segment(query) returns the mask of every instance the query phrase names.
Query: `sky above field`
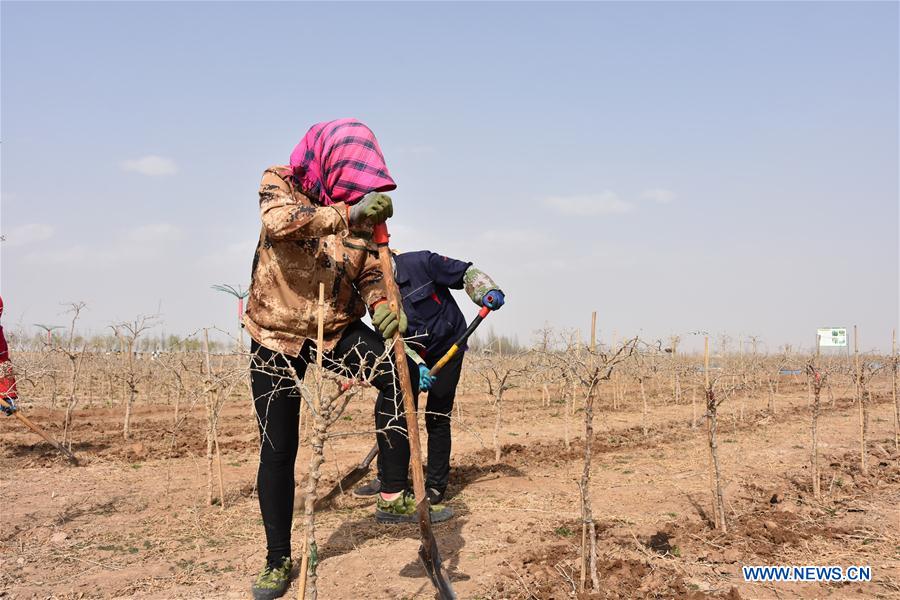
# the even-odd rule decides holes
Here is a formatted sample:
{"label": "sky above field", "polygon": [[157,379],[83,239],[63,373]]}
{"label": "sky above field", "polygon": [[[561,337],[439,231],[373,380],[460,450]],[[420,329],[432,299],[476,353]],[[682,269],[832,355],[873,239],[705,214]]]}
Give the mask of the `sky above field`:
{"label": "sky above field", "polygon": [[[354,116],[375,130],[397,184],[391,242],[402,250],[428,249],[474,262],[501,283],[509,303],[489,320],[496,331],[529,343],[542,325],[588,330],[592,310],[597,310],[601,339],[638,334],[652,339],[680,333],[695,348],[698,331],[760,337],[771,351],[786,342],[811,346],[817,327],[860,325],[862,349],[888,348],[898,316],[898,12],[897,3],[684,3],[506,4],[2,3],[2,241],[0,271],[6,328],[65,322],[63,301],[85,301],[84,329],[100,333],[108,323],[159,312],[159,332],[186,334],[205,326],[236,329],[234,300],[209,288],[218,282],[247,286],[259,226],[257,186],[266,166],[283,163],[311,123]],[[471,317],[477,308],[460,294],[460,304]]]}

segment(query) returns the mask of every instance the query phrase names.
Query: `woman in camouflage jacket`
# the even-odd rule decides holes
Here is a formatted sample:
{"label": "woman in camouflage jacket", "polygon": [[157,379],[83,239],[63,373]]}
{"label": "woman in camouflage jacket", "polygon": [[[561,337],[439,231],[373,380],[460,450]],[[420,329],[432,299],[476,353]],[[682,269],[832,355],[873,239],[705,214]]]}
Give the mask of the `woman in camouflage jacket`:
{"label": "woman in camouflage jacket", "polygon": [[[367,126],[350,118],[314,125],[293,151],[289,165],[269,167],[263,174],[259,195],[262,229],[254,258],[249,298],[243,322],[252,339],[251,382],[261,439],[258,485],[259,502],[267,539],[267,561],[252,588],[254,599],[274,599],[286,592],[291,568],[290,539],[294,494],[294,464],[297,452],[300,397],[292,378],[291,367],[301,379],[308,363],[315,360],[319,283],[325,283],[323,366],[349,377],[369,378],[380,394],[379,402],[386,407],[377,424],[386,433],[378,438],[386,469],[383,482],[388,498],[400,498],[399,504],[377,499],[380,511],[397,504],[402,510],[408,471],[409,455],[399,382],[383,340],[405,329],[405,317],[388,310],[382,274],[371,239],[372,228],[392,215],[392,202],[384,192],[396,189],[374,136]],[[361,323],[368,307],[380,334]],[[368,371],[359,373],[363,360]],[[412,385],[418,393],[417,378]],[[410,359],[410,372],[416,368]]]}

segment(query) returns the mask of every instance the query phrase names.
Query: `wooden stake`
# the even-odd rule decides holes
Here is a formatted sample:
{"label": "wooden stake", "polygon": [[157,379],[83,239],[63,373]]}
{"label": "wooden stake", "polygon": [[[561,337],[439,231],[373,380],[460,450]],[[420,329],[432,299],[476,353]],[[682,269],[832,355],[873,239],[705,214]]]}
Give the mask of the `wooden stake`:
{"label": "wooden stake", "polygon": [[895,448],[900,451],[900,402],[898,402],[898,360],[896,338],[896,330],[892,329],[892,395],[894,403],[895,413]]}
{"label": "wooden stake", "polygon": [[[210,392],[207,392],[204,396],[207,421],[207,450],[206,454],[207,472],[207,504],[212,506],[212,492],[213,452],[214,446],[212,428],[212,409],[211,405]],[[208,330],[203,328],[202,351],[204,358],[204,372],[206,385],[209,386],[212,380],[209,351]]]}
{"label": "wooden stake", "polygon": [[612,379],[613,387],[613,410],[617,410],[619,402],[620,390],[618,378],[618,372],[614,370]]}
{"label": "wooden stake", "polygon": [[696,402],[696,383],[692,387],[691,405],[692,409],[692,418],[691,427],[695,429],[697,425]]}
{"label": "wooden stake", "polygon": [[818,460],[818,422],[820,407],[820,400],[822,384],[818,370],[818,360],[820,356],[820,350],[821,336],[817,334],[815,358],[813,362],[812,373],[808,373],[807,378],[814,387],[814,396],[812,412],[811,428],[812,446],[811,457],[812,479],[812,487],[815,500],[821,500],[821,493],[820,478]]}
{"label": "wooden stake", "polygon": [[306,588],[308,563],[308,544],[305,535],[301,547],[301,563],[298,584],[297,600],[304,600]]}
{"label": "wooden stake", "polygon": [[859,419],[860,466],[861,474],[868,474],[865,428],[865,409],[863,405],[862,375],[861,371],[858,342],[858,333],[857,326],[854,324],[854,352],[856,383],[855,387],[856,391]]}
{"label": "wooden stake", "polygon": [[[580,563],[579,567],[580,571],[579,584],[579,592],[584,592],[585,588],[586,580],[588,556],[587,549],[588,545],[587,532],[587,522],[582,516],[582,526],[581,549]],[[584,497],[585,492],[582,488],[581,492]]]}
{"label": "wooden stake", "polygon": [[592,311],[591,326],[590,350],[592,354],[596,352],[596,333],[597,311]]}
{"label": "wooden stake", "polygon": [[704,340],[704,386],[708,389],[710,385],[709,370],[709,339],[707,335]]}
{"label": "wooden stake", "polygon": [[571,449],[570,440],[570,422],[575,409],[576,393],[576,383],[573,376],[570,381],[570,393],[569,393],[565,408],[564,437],[564,442],[566,450]]}
{"label": "wooden stake", "polygon": [[[220,390],[217,384],[212,393],[212,411],[210,415],[211,422],[210,426],[213,442],[217,467],[218,486],[220,494],[220,509],[224,511],[225,507],[224,495],[225,497],[222,458],[218,438],[217,428],[219,411],[221,410],[220,401]],[[208,351],[208,340],[207,342],[207,353],[206,364],[208,377],[212,382],[212,374],[210,368],[210,359]],[[220,370],[224,368],[224,356],[220,356],[219,366]],[[204,336],[208,332],[204,329]]]}
{"label": "wooden stake", "polygon": [[[318,312],[317,346],[317,355],[316,362],[318,369],[322,369],[322,363],[324,339],[324,309],[325,305],[324,298],[324,292],[325,288],[324,283],[320,282],[319,285]],[[321,381],[321,372],[319,378]]]}
{"label": "wooden stake", "polygon": [[[212,428],[214,445],[217,463],[218,484],[220,495],[220,509],[225,510],[225,505],[224,496],[225,498],[222,459],[217,434],[217,423],[214,423]],[[215,393],[218,397],[218,392]],[[216,417],[215,416],[217,422],[217,415]]]}
{"label": "wooden stake", "polygon": [[671,345],[671,351],[673,374],[673,402],[676,406],[680,399],[680,389],[677,359],[677,349],[678,339],[676,335],[671,338],[672,347]]}
{"label": "wooden stake", "polygon": [[648,404],[645,389],[643,373],[640,373],[638,379],[642,402],[642,418],[641,422],[642,430],[642,435],[646,436],[648,432],[647,417],[648,419]]}

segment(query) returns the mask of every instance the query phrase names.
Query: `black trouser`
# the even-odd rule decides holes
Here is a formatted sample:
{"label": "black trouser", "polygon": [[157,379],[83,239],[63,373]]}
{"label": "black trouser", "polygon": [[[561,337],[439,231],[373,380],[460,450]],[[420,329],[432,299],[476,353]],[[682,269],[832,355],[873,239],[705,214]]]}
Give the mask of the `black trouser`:
{"label": "black trouser", "polygon": [[[291,357],[270,350],[252,340],[251,383],[261,440],[257,482],[259,502],[267,538],[267,558],[272,563],[290,555],[290,534],[294,497],[294,465],[298,449],[300,397],[290,373],[289,366],[294,368],[299,379],[303,378],[308,362],[314,362],[315,343],[305,343],[298,357]],[[381,407],[376,425],[383,434],[378,436],[380,456],[384,456],[384,491],[399,491],[405,488],[408,474],[409,450],[401,393],[391,356],[376,368],[372,384],[379,392],[376,405]],[[385,346],[382,337],[358,320],[346,328],[334,349],[323,354],[323,367],[352,377],[359,373],[361,357],[367,366],[364,376],[368,377],[377,358],[384,354]],[[417,373],[417,366],[408,358],[410,373]],[[418,394],[418,377],[412,377],[414,393]]]}
{"label": "black trouser", "polygon": [[[427,445],[428,452],[426,476],[426,488],[435,488],[440,491],[446,490],[450,473],[451,437],[451,413],[462,368],[465,351],[461,351],[454,356],[440,371],[432,388],[428,393],[425,421],[428,436]],[[384,486],[385,477],[384,466],[381,453],[379,453],[378,462],[379,478]],[[440,357],[425,361],[431,369]],[[376,403],[376,426],[380,410]],[[414,373],[418,373],[417,366]]]}

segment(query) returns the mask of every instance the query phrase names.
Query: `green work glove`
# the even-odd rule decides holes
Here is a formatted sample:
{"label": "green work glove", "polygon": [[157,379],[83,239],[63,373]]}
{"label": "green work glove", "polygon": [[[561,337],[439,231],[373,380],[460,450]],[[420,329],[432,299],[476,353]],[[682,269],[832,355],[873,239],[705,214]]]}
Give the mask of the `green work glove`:
{"label": "green work glove", "polygon": [[349,217],[349,227],[353,229],[366,229],[385,221],[393,215],[392,199],[386,194],[378,192],[370,192],[350,208]]}
{"label": "green work glove", "polygon": [[391,339],[398,330],[401,335],[406,332],[407,326],[407,318],[401,309],[398,314],[391,310],[387,302],[383,302],[377,306],[372,316],[372,322],[385,339]]}

